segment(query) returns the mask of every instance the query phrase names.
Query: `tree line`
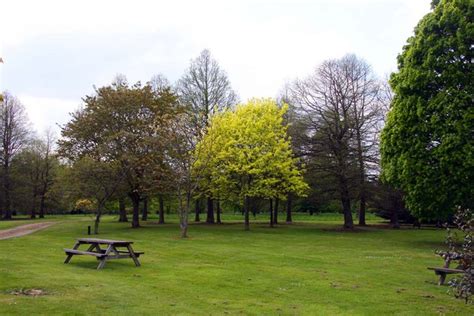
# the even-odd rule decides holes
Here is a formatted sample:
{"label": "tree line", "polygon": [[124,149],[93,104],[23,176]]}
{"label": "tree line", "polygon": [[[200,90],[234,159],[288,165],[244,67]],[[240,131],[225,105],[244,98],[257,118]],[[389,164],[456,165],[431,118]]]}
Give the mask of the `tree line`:
{"label": "tree line", "polygon": [[[165,222],[165,208],[171,205],[178,211],[183,237],[187,230],[188,217],[193,213],[193,220],[220,223],[223,210],[239,210],[244,218],[245,228],[249,227],[249,214],[268,212],[270,225],[278,224],[281,211],[286,212],[286,222],[292,222],[292,211],[320,212],[330,210],[343,213],[344,228],[353,228],[355,213],[359,225],[366,225],[366,213],[372,210],[389,219],[394,227],[399,227],[399,220],[445,221],[459,205],[467,209],[472,203],[472,186],[465,185],[472,176],[472,139],[469,135],[472,106],[472,47],[467,39],[471,23],[465,17],[473,9],[462,1],[433,4],[433,10],[420,23],[399,57],[399,69],[388,81],[377,76],[366,61],[353,54],[321,62],[307,77],[295,80],[285,85],[275,99],[253,99],[241,103],[226,73],[207,49],[194,59],[178,81],[172,84],[162,75],[155,76],[145,83],[130,84],[122,74],[109,85],[95,89],[93,93],[83,98],[83,105],[62,128],[60,139],[56,143],[50,134],[40,138],[31,134],[21,103],[9,93],[5,93],[1,105],[1,159],[2,169],[0,203],[3,218],[10,219],[14,211],[43,216],[46,211],[80,209],[95,209],[97,232],[102,212],[119,208],[119,221],[128,221],[130,214],[132,227],[140,227],[140,220],[146,220],[151,205],[159,210],[159,223]],[[438,25],[435,17],[448,10],[450,20]],[[454,24],[460,32],[451,31]],[[127,205],[133,210],[127,215]]]}

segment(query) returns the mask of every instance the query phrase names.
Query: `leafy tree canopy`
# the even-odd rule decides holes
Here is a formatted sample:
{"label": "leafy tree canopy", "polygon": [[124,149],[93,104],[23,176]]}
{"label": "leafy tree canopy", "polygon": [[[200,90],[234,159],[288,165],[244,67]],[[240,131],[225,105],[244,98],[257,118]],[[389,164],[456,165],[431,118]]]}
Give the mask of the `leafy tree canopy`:
{"label": "leafy tree canopy", "polygon": [[225,198],[241,202],[246,197],[283,198],[290,192],[302,195],[306,191],[307,185],[303,180],[301,172],[297,167],[297,160],[293,154],[287,133],[287,127],[283,123],[284,114],[287,110],[287,104],[279,108],[275,101],[270,99],[253,99],[246,104],[240,105],[234,110],[228,110],[217,114],[212,118],[210,126],[205,136],[196,148],[197,161],[194,166],[195,172],[206,175],[208,181],[203,182],[203,187],[208,182],[207,188],[212,196],[216,198]]}
{"label": "leafy tree canopy", "polygon": [[473,69],[474,53],[474,2],[467,0],[442,0],[433,2],[433,11],[425,16],[416,27],[414,36],[410,38],[398,60],[399,71],[391,76],[390,84],[394,92],[394,97],[385,127],[382,134],[382,163],[384,179],[402,189],[406,192],[406,204],[413,214],[423,219],[444,219],[453,212],[456,206],[472,209],[474,192],[473,182],[474,160],[473,136],[472,131],[474,116],[473,104],[474,86],[474,73]]}

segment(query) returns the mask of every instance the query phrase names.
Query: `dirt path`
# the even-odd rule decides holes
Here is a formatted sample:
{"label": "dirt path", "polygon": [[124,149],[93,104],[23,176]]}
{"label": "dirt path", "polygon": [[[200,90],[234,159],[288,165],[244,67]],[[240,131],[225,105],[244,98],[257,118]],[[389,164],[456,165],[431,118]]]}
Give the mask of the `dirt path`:
{"label": "dirt path", "polygon": [[10,229],[0,230],[0,240],[5,239],[27,235],[32,233],[46,228],[58,222],[42,222],[40,223],[27,224],[15,227]]}

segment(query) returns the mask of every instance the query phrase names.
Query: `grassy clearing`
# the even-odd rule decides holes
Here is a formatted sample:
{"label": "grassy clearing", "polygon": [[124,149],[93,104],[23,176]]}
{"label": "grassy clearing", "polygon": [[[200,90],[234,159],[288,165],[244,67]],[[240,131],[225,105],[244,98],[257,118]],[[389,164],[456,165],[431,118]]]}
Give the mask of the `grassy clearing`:
{"label": "grassy clearing", "polygon": [[[242,223],[228,223],[221,225],[193,224],[190,228],[190,238],[183,240],[178,238],[178,229],[174,217],[171,224],[158,225],[154,218],[142,229],[131,229],[128,224],[116,223],[116,218],[111,216],[104,218],[101,237],[135,240],[135,250],[145,251],[140,268],[136,268],[131,260],[110,261],[102,271],[95,271],[97,262],[91,257],[74,257],[70,264],[64,265],[62,248],[73,246],[74,238],[84,236],[89,222],[80,221],[84,216],[65,219],[64,223],[24,237],[0,241],[0,314],[70,314],[75,315],[98,314],[218,314],[306,314],[439,314],[468,315],[474,312],[472,305],[466,305],[446,294],[447,287],[437,287],[434,272],[426,270],[426,266],[438,266],[442,261],[433,253],[434,249],[443,247],[444,231],[431,229],[414,230],[410,229],[392,230],[373,226],[356,232],[340,232],[340,217],[325,215],[310,217],[299,215],[297,223],[272,229],[262,222],[253,224],[250,232],[244,232]],[[44,296],[32,297],[8,294],[14,290],[33,288],[44,289],[48,294]]]}

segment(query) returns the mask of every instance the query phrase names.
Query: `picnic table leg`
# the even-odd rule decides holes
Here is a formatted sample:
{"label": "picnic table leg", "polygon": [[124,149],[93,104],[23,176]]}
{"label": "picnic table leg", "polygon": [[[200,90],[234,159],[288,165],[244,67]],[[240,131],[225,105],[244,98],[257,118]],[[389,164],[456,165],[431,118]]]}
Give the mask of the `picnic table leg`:
{"label": "picnic table leg", "polygon": [[130,256],[133,260],[136,266],[140,266],[140,263],[133,250],[130,244],[126,246],[128,247],[127,248],[130,254]]}
{"label": "picnic table leg", "polygon": [[113,247],[112,245],[109,245],[107,249],[104,254],[104,256],[99,259],[100,261],[97,267],[97,271],[98,270],[102,269],[105,265],[107,258],[107,257],[111,251]]}
{"label": "picnic table leg", "polygon": [[[72,256],[75,254],[68,254],[64,262],[65,264],[69,263],[72,258]],[[77,240],[73,248],[75,250],[77,250],[81,243],[78,241]]]}

